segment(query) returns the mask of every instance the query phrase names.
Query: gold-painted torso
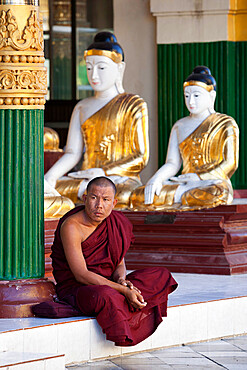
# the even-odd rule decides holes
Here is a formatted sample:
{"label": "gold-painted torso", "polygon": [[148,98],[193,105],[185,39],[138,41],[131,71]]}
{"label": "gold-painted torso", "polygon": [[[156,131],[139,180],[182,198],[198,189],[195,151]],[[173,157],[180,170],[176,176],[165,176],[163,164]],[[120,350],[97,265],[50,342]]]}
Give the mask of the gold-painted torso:
{"label": "gold-painted torso", "polygon": [[200,126],[179,145],[179,147],[183,162],[183,174],[192,173],[197,173],[202,180],[211,179],[229,179],[236,170],[238,162],[238,143],[237,145],[238,129],[236,123],[232,118],[224,114],[215,113],[210,115],[207,119],[202,122]]}
{"label": "gold-painted torso", "polygon": [[[123,93],[118,95],[102,108],[85,121],[81,126],[82,133],[85,146],[85,151],[81,170],[93,168],[102,168],[106,175],[110,175],[129,176],[128,180],[121,184],[117,185],[118,208],[123,208],[128,206],[129,202],[129,197],[132,191],[141,184],[139,177],[139,173],[146,165],[149,157],[148,136],[148,126],[147,107],[145,102],[137,95]],[[69,198],[78,203],[77,194],[82,179],[64,179],[58,181],[56,188],[59,193]]]}
{"label": "gold-painted torso", "polygon": [[140,97],[132,94],[121,94],[116,97],[82,124],[81,128],[86,149],[82,166],[82,170],[93,168],[101,168],[105,171],[106,175],[116,175],[133,177],[138,176],[140,172],[146,165],[148,158],[147,117],[147,110],[146,105]]}

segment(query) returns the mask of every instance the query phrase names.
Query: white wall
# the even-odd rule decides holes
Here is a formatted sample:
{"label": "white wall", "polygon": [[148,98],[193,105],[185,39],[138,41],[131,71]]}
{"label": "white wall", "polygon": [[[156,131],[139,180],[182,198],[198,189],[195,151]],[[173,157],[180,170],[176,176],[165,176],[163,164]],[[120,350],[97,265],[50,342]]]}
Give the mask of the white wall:
{"label": "white wall", "polygon": [[144,184],[154,174],[157,169],[158,163],[158,149],[157,94],[157,61],[156,38],[156,23],[155,19],[150,12],[150,0],[114,0],[114,31],[120,44],[123,48],[125,55],[126,68],[124,78],[124,87],[126,92],[134,93],[139,95],[147,102],[149,114],[149,127],[150,157],[149,162],[146,168],[141,172],[141,177]]}
{"label": "white wall", "polygon": [[150,0],[151,13],[157,18],[157,43],[160,44],[200,42],[207,42],[227,40],[228,34],[228,19],[230,0],[159,0]]}

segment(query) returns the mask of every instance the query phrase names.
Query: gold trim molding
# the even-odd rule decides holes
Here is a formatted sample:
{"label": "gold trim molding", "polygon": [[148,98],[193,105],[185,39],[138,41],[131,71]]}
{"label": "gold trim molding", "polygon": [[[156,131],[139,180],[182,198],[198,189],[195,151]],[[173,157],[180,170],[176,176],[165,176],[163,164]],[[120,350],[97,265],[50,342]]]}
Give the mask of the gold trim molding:
{"label": "gold trim molding", "polygon": [[43,25],[42,16],[39,12],[39,8],[34,6],[14,5],[12,6],[0,5],[0,109],[44,109],[45,97],[47,93],[47,72],[44,66],[45,59],[43,50],[44,46],[43,35]]}
{"label": "gold trim molding", "polygon": [[206,83],[199,81],[192,80],[184,82],[183,87],[185,90],[185,87],[190,86],[196,86],[194,85],[201,87],[205,89],[209,92],[213,90],[214,88],[214,86],[212,85],[207,85]]}
{"label": "gold trim molding", "polygon": [[118,63],[122,62],[122,58],[123,59],[121,54],[116,52],[116,51],[101,50],[95,49],[89,49],[91,50],[86,50],[84,53],[84,58],[86,59],[87,56],[91,56],[96,55],[101,56],[105,56],[111,59],[116,63]]}

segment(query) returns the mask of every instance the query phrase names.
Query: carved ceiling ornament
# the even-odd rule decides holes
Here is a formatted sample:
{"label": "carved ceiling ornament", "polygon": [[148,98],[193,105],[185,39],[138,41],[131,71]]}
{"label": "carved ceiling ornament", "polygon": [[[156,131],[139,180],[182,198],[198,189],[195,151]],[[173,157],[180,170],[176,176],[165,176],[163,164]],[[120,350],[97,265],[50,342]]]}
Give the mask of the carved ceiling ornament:
{"label": "carved ceiling ornament", "polygon": [[[10,6],[8,7],[0,5],[0,109],[44,109],[45,99],[47,92],[47,72],[44,63],[45,60],[43,50],[44,45],[43,36],[43,25],[42,16],[39,12],[38,7],[30,6]],[[24,22],[22,26],[19,23]],[[19,17],[15,16],[16,13]]]}

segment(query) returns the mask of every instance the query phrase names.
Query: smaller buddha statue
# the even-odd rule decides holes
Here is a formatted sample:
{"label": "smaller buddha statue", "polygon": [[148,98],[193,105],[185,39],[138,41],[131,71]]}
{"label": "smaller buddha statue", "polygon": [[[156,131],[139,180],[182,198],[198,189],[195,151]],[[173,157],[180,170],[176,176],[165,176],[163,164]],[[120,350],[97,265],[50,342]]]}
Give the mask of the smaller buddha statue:
{"label": "smaller buddha statue", "polygon": [[[216,82],[209,68],[202,66],[197,66],[185,81],[183,86],[185,103],[190,115],[179,120],[175,123],[170,134],[166,162],[149,180],[146,185],[134,190],[131,196],[131,206],[136,210],[150,210],[183,211],[214,207],[223,204],[230,204],[233,199],[233,189],[230,179],[238,166],[239,142],[239,129],[233,118],[214,111],[214,105],[216,94]],[[182,174],[176,177],[182,163],[183,165]]]}
{"label": "smaller buddha statue", "polygon": [[63,150],[59,148],[59,144],[60,142],[58,133],[53,129],[49,127],[44,127],[44,151],[59,152],[63,152]]}
{"label": "smaller buddha statue", "polygon": [[[81,100],[74,108],[70,122],[65,153],[50,169],[44,176],[48,183],[62,195],[71,199],[74,203],[78,203],[82,198],[88,182],[92,178],[98,176],[108,176],[115,182],[117,189],[117,208],[128,208],[130,194],[134,189],[142,184],[139,175],[142,169],[146,166],[149,155],[147,104],[137,95],[125,93],[123,89],[122,82],[125,65],[123,51],[114,34],[107,32],[99,32],[95,37],[93,42],[84,53],[87,70],[87,74],[89,82],[94,91],[94,96]],[[82,163],[79,171],[72,170],[78,163]]]}

